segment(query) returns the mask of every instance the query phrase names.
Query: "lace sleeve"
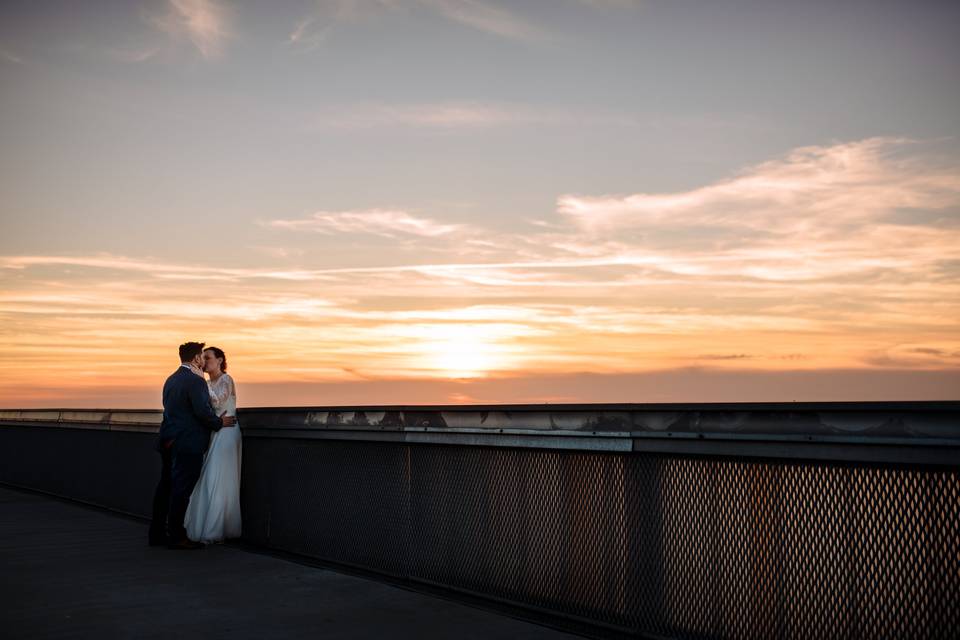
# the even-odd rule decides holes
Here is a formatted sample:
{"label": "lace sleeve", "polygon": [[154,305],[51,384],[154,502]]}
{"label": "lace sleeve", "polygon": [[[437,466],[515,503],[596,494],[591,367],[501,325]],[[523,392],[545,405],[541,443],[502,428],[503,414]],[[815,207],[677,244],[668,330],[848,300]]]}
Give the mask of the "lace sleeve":
{"label": "lace sleeve", "polygon": [[225,373],[223,378],[215,383],[208,386],[212,404],[218,415],[226,409],[228,400],[232,394],[235,396],[235,392],[233,382]]}

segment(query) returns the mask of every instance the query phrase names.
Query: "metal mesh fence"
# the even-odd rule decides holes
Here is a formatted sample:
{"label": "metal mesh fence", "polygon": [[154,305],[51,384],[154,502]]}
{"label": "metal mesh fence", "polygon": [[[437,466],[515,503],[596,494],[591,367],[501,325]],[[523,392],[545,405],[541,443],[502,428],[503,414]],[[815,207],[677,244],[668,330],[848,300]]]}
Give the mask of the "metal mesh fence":
{"label": "metal mesh fence", "polygon": [[[949,638],[960,634],[960,471],[955,467],[783,460],[352,441],[246,437],[241,496],[247,541],[332,562],[352,565],[413,582],[428,583],[510,602],[545,615],[590,621],[602,634],[604,629],[675,638]],[[89,430],[5,427],[0,430],[0,481],[28,486],[132,512],[147,512],[159,465],[148,435]]]}
{"label": "metal mesh fence", "polygon": [[245,445],[260,467],[244,466],[245,518],[270,524],[253,535],[270,546],[481,594],[627,631],[683,638],[955,637],[960,629],[960,477],[957,470],[829,463],[428,445],[258,439]]}
{"label": "metal mesh fence", "polygon": [[110,431],[93,428],[86,429],[25,426],[1,426],[0,431],[0,482],[33,489],[135,515],[146,517],[150,516],[153,493],[160,474],[160,459],[153,447],[156,435],[148,433]]}
{"label": "metal mesh fence", "polygon": [[241,484],[245,539],[287,551],[371,569],[396,576],[403,576],[406,558],[405,541],[408,529],[405,450],[397,445],[383,443],[269,439],[246,439]]}

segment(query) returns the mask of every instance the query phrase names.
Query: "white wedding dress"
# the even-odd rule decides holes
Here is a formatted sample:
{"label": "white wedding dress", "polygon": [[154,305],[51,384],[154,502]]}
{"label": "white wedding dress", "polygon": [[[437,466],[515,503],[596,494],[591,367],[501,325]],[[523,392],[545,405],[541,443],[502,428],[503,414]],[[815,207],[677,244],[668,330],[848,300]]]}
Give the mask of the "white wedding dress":
{"label": "white wedding dress", "polygon": [[[242,442],[239,424],[231,427],[223,427],[212,434],[208,450],[205,456],[200,477],[191,495],[185,519],[185,525],[188,537],[192,540],[207,543],[218,542],[228,538],[238,538],[241,534],[241,515],[239,498]],[[232,378],[226,372],[221,377],[208,383],[212,405],[216,414],[221,415],[225,412],[230,416],[236,416],[236,389]]]}

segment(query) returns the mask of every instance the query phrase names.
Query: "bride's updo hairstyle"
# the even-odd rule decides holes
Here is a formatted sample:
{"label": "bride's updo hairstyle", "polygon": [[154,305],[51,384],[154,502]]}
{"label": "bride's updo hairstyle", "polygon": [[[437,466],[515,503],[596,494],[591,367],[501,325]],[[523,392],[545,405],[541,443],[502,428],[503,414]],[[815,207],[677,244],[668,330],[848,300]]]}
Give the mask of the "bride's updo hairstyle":
{"label": "bride's updo hairstyle", "polygon": [[227,370],[227,360],[224,353],[220,348],[213,346],[207,346],[204,350],[209,350],[213,352],[215,357],[221,359],[221,363],[220,367],[221,371],[225,373]]}

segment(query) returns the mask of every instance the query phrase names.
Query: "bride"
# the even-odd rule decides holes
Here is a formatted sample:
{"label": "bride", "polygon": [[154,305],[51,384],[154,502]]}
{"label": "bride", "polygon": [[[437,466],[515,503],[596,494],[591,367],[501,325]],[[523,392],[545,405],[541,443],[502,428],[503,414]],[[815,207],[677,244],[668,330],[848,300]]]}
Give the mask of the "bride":
{"label": "bride", "polygon": [[[191,495],[185,519],[186,530],[189,539],[206,543],[221,541],[228,538],[238,538],[241,534],[241,517],[239,496],[241,460],[241,434],[238,423],[236,427],[213,432],[203,464],[201,475]],[[211,346],[203,351],[203,371],[209,375],[208,384],[211,402],[217,415],[236,416],[236,389],[232,377],[226,373],[227,365],[225,354],[221,349]]]}

